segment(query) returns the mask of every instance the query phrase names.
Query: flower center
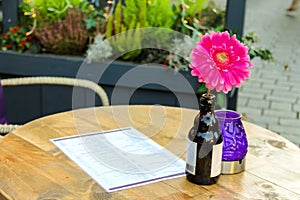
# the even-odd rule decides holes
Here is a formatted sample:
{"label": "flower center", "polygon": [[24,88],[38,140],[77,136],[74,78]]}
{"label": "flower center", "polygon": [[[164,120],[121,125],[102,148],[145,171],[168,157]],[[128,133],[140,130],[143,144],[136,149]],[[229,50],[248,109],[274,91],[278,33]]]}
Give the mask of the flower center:
{"label": "flower center", "polygon": [[224,52],[220,53],[219,52],[216,56],[219,62],[222,63],[226,63],[224,62],[228,61],[228,57],[226,53]]}
{"label": "flower center", "polygon": [[213,52],[213,59],[216,65],[217,69],[223,71],[227,71],[231,66],[231,57],[229,53],[225,50],[221,49],[218,49]]}

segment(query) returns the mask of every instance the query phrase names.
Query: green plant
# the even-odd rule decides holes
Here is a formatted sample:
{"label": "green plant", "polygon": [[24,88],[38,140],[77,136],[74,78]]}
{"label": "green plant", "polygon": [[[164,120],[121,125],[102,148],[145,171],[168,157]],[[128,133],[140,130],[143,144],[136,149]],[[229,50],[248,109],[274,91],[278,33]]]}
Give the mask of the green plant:
{"label": "green plant", "polygon": [[[49,0],[36,0],[34,1],[30,0],[26,0],[19,6],[20,16],[20,24],[27,29],[30,29],[27,34],[29,35],[31,34],[38,35],[38,38],[41,39],[41,30],[45,29],[44,33],[48,31],[44,27],[50,28],[55,26],[65,20],[68,10],[78,8],[78,12],[83,13],[84,18],[82,19],[85,23],[86,28],[88,31],[88,35],[92,38],[99,33],[102,25],[105,19],[103,10],[98,10],[91,4],[86,0],[61,0],[57,1]],[[53,50],[57,47],[62,45],[55,44],[53,48],[46,44],[51,42],[49,41],[40,41],[46,48],[52,52],[58,52],[61,50]],[[65,50],[61,47],[58,47],[62,50],[62,54],[65,51],[67,52],[70,51],[66,49],[70,48],[66,46]],[[35,52],[41,48],[36,48]],[[74,54],[78,54],[77,50]],[[60,32],[64,32],[61,29]],[[86,30],[84,28],[83,32]],[[68,46],[71,44],[66,44]],[[34,30],[39,29],[36,31]]]}
{"label": "green plant", "polygon": [[20,4],[19,9],[20,19],[20,23],[23,27],[30,28],[29,34],[33,33],[36,27],[43,27],[45,23],[50,24],[48,23],[53,23],[59,20],[63,20],[67,12],[68,8],[79,8],[88,15],[91,13],[97,13],[93,11],[93,6],[89,6],[88,2],[85,0],[25,0]]}
{"label": "green plant", "polygon": [[197,30],[206,29],[204,30],[212,29],[221,28],[219,29],[224,28],[225,24],[225,14],[226,14],[225,10],[222,9],[218,7],[218,5],[213,1],[208,1],[208,4],[200,13],[196,14],[197,19],[194,20],[194,25]]}
{"label": "green plant", "polygon": [[75,7],[79,7],[80,4],[82,0],[35,0],[31,3],[31,6],[35,8],[38,14],[39,21],[54,22],[58,20],[62,20],[68,9],[69,8]]}
{"label": "green plant", "polygon": [[36,10],[33,6],[33,2],[32,2],[29,0],[25,0],[24,2],[20,4],[19,9],[19,20],[20,18],[19,24],[23,27],[29,30],[27,34],[27,35],[31,35],[36,27],[37,24],[35,23],[37,22],[36,17],[37,17]]}
{"label": "green plant", "polygon": [[189,17],[193,17],[199,15],[202,11],[204,9],[208,6],[208,0],[180,0],[179,3],[183,5],[185,4],[186,9],[185,10],[186,16]]}
{"label": "green plant", "polygon": [[69,8],[64,19],[51,23],[47,23],[45,22],[43,27],[38,27],[34,33],[37,37],[43,46],[48,51],[52,53],[59,54],[81,54],[86,45],[88,36],[88,31],[86,28],[84,21],[85,17],[83,13],[77,8]]}
{"label": "green plant", "polygon": [[185,38],[179,38],[175,40],[174,41],[171,47],[172,50],[169,53],[166,57],[166,62],[168,66],[172,68],[176,71],[187,71],[189,70],[188,66],[189,62],[190,51],[191,52],[195,45],[195,40],[194,40],[188,36],[183,37]]}
{"label": "green plant", "polygon": [[[172,29],[173,24],[174,22],[172,18],[174,14],[172,8],[170,0],[158,1],[160,0],[139,0],[141,1],[133,0],[128,0],[124,9],[124,23],[129,30],[138,25],[141,28],[152,27],[156,27],[168,29]],[[168,37],[164,35],[157,29],[153,29],[150,39],[148,35],[143,35],[142,43],[145,44],[149,43],[149,42],[158,44],[164,41],[168,40]]]}
{"label": "green plant", "polygon": [[172,8],[174,13],[173,17],[173,21],[175,22],[172,28],[172,29],[191,36],[194,32],[193,29],[195,29],[194,25],[200,24],[200,17],[202,10],[204,10],[208,5],[208,0],[193,0],[195,1],[189,0],[179,0],[176,5],[175,3]]}
{"label": "green plant", "polygon": [[[172,21],[173,12],[171,8],[170,0],[161,1],[141,0],[126,0],[126,4],[127,5],[123,6],[120,1],[116,6],[113,13],[108,18],[106,25],[106,38],[110,40],[112,46],[119,52],[127,52],[121,57],[124,59],[134,59],[138,56],[146,50],[139,49],[143,43],[147,43],[148,37],[142,34],[140,28],[151,27],[156,27],[172,29],[171,28],[174,22]],[[151,42],[156,42],[152,40],[154,39],[153,35],[157,35],[157,42],[162,39],[159,35],[159,31],[155,30],[151,38]],[[131,48],[136,50],[129,52]],[[154,50],[152,48],[151,52],[155,54]],[[123,34],[116,35],[120,33]]]}
{"label": "green plant", "polygon": [[88,4],[92,5],[98,9],[100,9],[100,4],[103,2],[99,2],[102,0],[84,0],[89,3]]}
{"label": "green plant", "polygon": [[[92,35],[96,35],[101,32],[103,32],[102,27],[105,22],[105,14],[104,10],[98,9],[97,10],[93,4],[92,4],[87,0],[82,0],[82,1],[79,5],[80,10],[85,14],[86,18],[84,19],[86,26],[86,27]],[[97,2],[96,3],[98,6]],[[93,34],[94,33],[96,34]]]}
{"label": "green plant", "polygon": [[123,19],[123,14],[124,10],[123,6],[121,2],[119,2],[116,6],[114,11],[107,19],[105,33],[107,39],[122,32],[123,31],[127,30],[127,29],[124,24]]}
{"label": "green plant", "polygon": [[0,38],[1,40],[1,49],[4,50],[12,50],[17,51],[21,53],[28,49],[30,46],[30,41],[34,38],[31,36],[26,35],[26,31],[27,32],[25,29],[18,26],[13,26],[15,27],[10,27],[8,31],[5,34],[4,32]]}
{"label": "green plant", "polygon": [[146,27],[152,27],[171,28],[173,24],[174,23],[172,19],[173,13],[170,0],[158,1],[160,0],[126,0],[126,5],[124,9],[124,22],[127,27],[134,22],[136,26],[139,22],[141,28]]}
{"label": "green plant", "polygon": [[[124,15],[124,7],[123,7],[121,2],[119,2],[116,6],[115,10],[113,14],[109,16],[106,25],[106,38],[109,40],[110,44],[114,50],[115,51],[121,54],[123,53],[122,58],[126,60],[134,58],[138,56],[141,52],[141,39],[140,32],[139,27],[140,29],[140,23],[134,23],[137,21],[133,20],[129,26],[125,26],[123,17]],[[133,49],[137,49],[133,51],[130,50]]]}
{"label": "green plant", "polygon": [[248,53],[251,59],[255,58],[256,57],[260,58],[262,60],[269,61],[273,61],[275,60],[272,53],[269,49],[255,47],[254,44],[259,42],[258,38],[255,34],[254,32],[251,32],[244,36],[240,39],[241,41],[242,42],[247,45],[249,49]]}

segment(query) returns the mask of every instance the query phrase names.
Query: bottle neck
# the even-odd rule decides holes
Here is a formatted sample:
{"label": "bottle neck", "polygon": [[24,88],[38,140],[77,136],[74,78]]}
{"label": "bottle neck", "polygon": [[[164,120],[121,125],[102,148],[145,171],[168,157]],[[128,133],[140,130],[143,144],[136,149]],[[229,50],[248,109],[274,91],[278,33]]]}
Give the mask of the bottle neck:
{"label": "bottle neck", "polygon": [[214,112],[215,108],[215,95],[211,94],[207,95],[209,94],[203,94],[200,99],[200,110],[202,113],[213,112]]}

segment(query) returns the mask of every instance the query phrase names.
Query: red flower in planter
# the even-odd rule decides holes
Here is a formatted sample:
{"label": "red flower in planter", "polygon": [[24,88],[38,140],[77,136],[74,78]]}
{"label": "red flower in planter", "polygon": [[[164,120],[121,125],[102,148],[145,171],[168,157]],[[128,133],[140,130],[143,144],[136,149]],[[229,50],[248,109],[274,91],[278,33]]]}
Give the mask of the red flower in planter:
{"label": "red flower in planter", "polygon": [[18,32],[21,28],[17,26],[13,27],[11,30],[10,28],[10,32],[14,34]]}
{"label": "red flower in planter", "polygon": [[26,31],[25,29],[18,26],[13,26],[15,27],[11,27],[8,32],[1,35],[0,37],[0,41],[1,49],[4,50],[11,49],[20,52],[20,53],[23,52],[29,48],[30,44],[30,40],[34,39],[32,35],[26,35]]}
{"label": "red flower in planter", "polygon": [[4,38],[9,38],[9,34],[5,33],[3,35]]}
{"label": "red flower in planter", "polygon": [[21,47],[24,47],[27,41],[25,40],[21,40],[19,43],[20,48]]}

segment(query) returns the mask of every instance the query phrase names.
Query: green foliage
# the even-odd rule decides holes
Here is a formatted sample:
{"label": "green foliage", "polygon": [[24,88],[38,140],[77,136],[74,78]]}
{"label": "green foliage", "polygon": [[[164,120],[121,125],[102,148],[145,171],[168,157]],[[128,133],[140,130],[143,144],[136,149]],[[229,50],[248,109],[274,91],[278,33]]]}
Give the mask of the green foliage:
{"label": "green foliage", "polygon": [[95,35],[97,35],[100,31],[101,33],[101,27],[105,22],[104,11],[99,9],[96,9],[93,4],[91,4],[86,0],[82,0],[82,1],[79,5],[80,10],[86,15],[86,18],[84,19],[86,26],[86,27],[89,31],[90,32],[95,32],[94,36]]}
{"label": "green foliage", "polygon": [[[186,16],[189,17],[193,17],[199,15],[202,11],[202,10],[206,8],[208,4],[208,1],[206,0],[184,0],[184,2],[186,5],[187,6],[186,11]],[[179,2],[181,2],[180,0]]]}
{"label": "green foliage", "polygon": [[[128,29],[123,22],[123,18],[124,8],[121,2],[120,0],[116,7],[115,6],[114,14],[110,15],[107,21],[106,28],[106,37],[110,43],[115,52],[122,54],[123,54],[127,52],[130,52],[122,56],[125,60],[127,59],[136,57],[139,53],[140,52],[131,52],[128,48],[137,43],[140,45],[139,37],[135,37],[135,31],[127,32],[126,32]],[[132,41],[133,37],[134,38],[138,39],[136,41]]]}
{"label": "green foliage", "polygon": [[20,24],[22,24],[23,27],[28,27],[32,25],[35,17],[36,17],[36,13],[32,3],[30,3],[24,2],[20,4],[19,8]]}
{"label": "green foliage", "polygon": [[[24,2],[20,4],[18,12],[19,12],[19,20],[18,24],[25,29],[28,29],[27,35],[32,35],[33,32],[37,25],[37,12],[35,7],[34,6],[33,1],[29,0],[25,0]],[[33,51],[34,52],[38,51],[40,48],[40,44],[39,46],[38,41],[35,40],[34,45],[35,47]]]}
{"label": "green foliage", "polygon": [[275,60],[272,53],[269,49],[255,47],[254,44],[258,42],[258,38],[255,34],[254,32],[251,32],[249,33],[241,38],[240,37],[241,42],[245,44],[249,48],[248,53],[251,59],[255,58],[256,57],[260,58],[262,60],[269,61],[273,61]]}
{"label": "green foliage", "polygon": [[214,1],[209,1],[207,7],[203,9],[199,15],[199,23],[194,23],[194,26],[199,30],[204,27],[208,29],[215,29],[215,30],[219,28],[219,29],[224,28],[225,24],[225,18],[226,12],[218,7]]}
{"label": "green foliage", "polygon": [[[250,57],[250,59],[253,59],[257,57],[265,61],[275,61],[275,59],[273,56],[272,52],[268,49],[263,48],[254,46],[255,44],[259,42],[259,40],[257,36],[254,32],[250,32],[248,33],[242,37],[238,37],[236,38],[242,42],[242,43],[248,47],[248,54]],[[235,34],[235,31],[229,30],[229,31],[231,35]]]}
{"label": "green foliage", "polygon": [[106,38],[109,38],[113,36],[114,35],[118,34],[122,32],[122,30],[124,31],[128,30],[125,27],[124,23],[123,25],[123,6],[121,2],[119,2],[116,6],[114,13],[115,14],[110,15],[107,20],[106,27]]}
{"label": "green foliage", "polygon": [[205,85],[205,83],[201,82],[200,82],[197,90],[197,94],[200,96],[202,96],[202,94],[206,93],[208,91]]}
{"label": "green foliage", "polygon": [[214,1],[210,0],[184,0],[184,5],[180,0],[178,4],[173,4],[173,10],[174,14],[173,19],[175,22],[172,28],[173,29],[190,36],[194,36],[200,33],[205,33],[208,31],[217,27],[221,27],[224,28],[225,24],[225,11],[219,8]]}
{"label": "green foliage", "polygon": [[[106,26],[106,38],[109,40],[110,44],[114,50],[115,51],[121,54],[125,54],[121,57],[126,60],[134,58],[138,56],[140,54],[141,50],[141,37],[139,27],[140,29],[140,23],[136,24],[134,20],[127,28],[123,22],[123,15],[124,9],[120,1],[116,6],[115,11],[113,15],[109,16]],[[136,49],[133,52],[132,49]]]}
{"label": "green foliage", "polygon": [[141,28],[146,27],[152,27],[171,28],[173,24],[174,23],[172,18],[173,14],[173,13],[170,0],[163,0],[165,1],[157,0],[126,0],[126,5],[124,9],[124,21],[127,26],[133,22],[133,20],[135,24],[139,23]]}
{"label": "green foliage", "polygon": [[[109,16],[106,26],[106,37],[109,38],[120,33],[122,33],[122,36],[115,37],[114,39],[111,39],[112,46],[120,52],[125,52],[129,49],[127,45],[129,45],[130,49],[137,49],[124,55],[122,59],[132,59],[138,56],[142,51],[140,48],[143,42],[147,42],[147,39],[145,35],[141,36],[141,30],[137,30],[140,28],[150,27],[171,28],[174,23],[172,19],[173,13],[170,5],[170,0],[166,0],[162,1],[156,0],[153,1],[149,0],[126,0],[126,4],[127,5],[123,6],[120,1],[116,6],[113,14]],[[130,33],[123,33],[121,32],[130,31]],[[152,34],[157,35],[160,33],[157,32]],[[157,39],[163,39],[158,37],[157,37]],[[116,43],[116,37],[118,41]]]}
{"label": "green foliage", "polygon": [[130,30],[117,35],[111,40],[108,40],[113,43],[111,43],[112,47],[117,47],[119,52],[121,53],[125,53],[121,56],[124,60],[128,60],[137,57],[141,52],[141,30],[139,30],[139,24],[137,24],[137,26],[135,30]]}
{"label": "green foliage", "polygon": [[138,22],[142,28],[147,26],[146,22],[147,14],[146,15],[147,0],[128,0],[127,2],[126,0],[126,5],[124,8],[124,24],[128,27],[130,26],[128,25],[135,26]]}
{"label": "green foliage", "polygon": [[100,4],[104,2],[100,0],[83,0],[89,3],[88,4],[92,5],[98,9],[100,8]]}
{"label": "green foliage", "polygon": [[[185,0],[183,1],[178,1],[176,5],[175,3],[172,8],[174,15],[173,14],[173,19],[174,23],[172,29],[188,35],[192,35],[194,27],[193,27],[195,19],[199,16],[199,14],[205,7],[206,2],[207,4],[207,0],[196,0],[196,1],[192,3],[190,0]],[[199,7],[195,7],[194,4],[195,3]],[[194,14],[193,11],[197,11]]]}
{"label": "green foliage", "polygon": [[106,28],[106,38],[110,38],[113,34],[114,20],[114,16],[112,15],[107,19]]}
{"label": "green foliage", "polygon": [[35,0],[32,2],[34,2],[32,6],[36,9],[37,12],[40,20],[48,22],[53,22],[58,20],[62,20],[64,17],[68,8],[75,7],[79,7],[81,0]]}
{"label": "green foliage", "polygon": [[173,14],[172,8],[170,6],[170,0],[158,1],[160,0],[155,0],[155,1],[150,3],[147,14],[147,19],[148,25],[152,27],[170,28],[173,26],[173,22],[174,23],[172,18]]}
{"label": "green foliage", "polygon": [[122,23],[122,19],[123,7],[121,1],[117,4],[114,17],[115,33],[116,34],[118,34],[122,32],[122,30],[123,28],[125,32],[125,27],[123,27],[124,25]]}
{"label": "green foliage", "polygon": [[52,23],[64,19],[64,17],[68,8],[80,8],[81,12],[83,12],[86,16],[85,21],[87,29],[91,32],[100,32],[100,28],[105,21],[104,12],[103,10],[95,9],[95,7],[86,0],[37,0],[33,1],[26,1],[20,4],[20,20],[21,24],[25,27],[29,27],[36,22],[33,21],[37,19],[38,26],[43,26],[43,22]]}

